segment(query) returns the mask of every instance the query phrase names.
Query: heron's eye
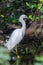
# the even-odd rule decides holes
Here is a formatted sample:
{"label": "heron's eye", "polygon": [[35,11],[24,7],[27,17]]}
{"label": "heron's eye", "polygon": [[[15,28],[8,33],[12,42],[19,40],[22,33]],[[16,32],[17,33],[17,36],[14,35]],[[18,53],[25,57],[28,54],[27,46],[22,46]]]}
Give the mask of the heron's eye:
{"label": "heron's eye", "polygon": [[23,18],[23,20],[26,20],[26,18]]}
{"label": "heron's eye", "polygon": [[24,21],[28,20],[26,19],[28,18],[23,18]]}

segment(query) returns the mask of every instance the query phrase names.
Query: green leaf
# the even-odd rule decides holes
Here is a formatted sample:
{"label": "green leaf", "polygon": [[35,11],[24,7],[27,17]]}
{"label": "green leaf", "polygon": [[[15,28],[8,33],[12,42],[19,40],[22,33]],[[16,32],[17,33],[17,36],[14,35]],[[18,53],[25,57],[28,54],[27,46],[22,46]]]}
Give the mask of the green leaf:
{"label": "green leaf", "polygon": [[43,13],[43,6],[40,10],[41,13]]}
{"label": "green leaf", "polygon": [[42,48],[43,46],[43,41],[42,43]]}
{"label": "green leaf", "polygon": [[41,9],[42,5],[40,2],[38,5],[38,9]]}
{"label": "green leaf", "polygon": [[29,52],[29,49],[28,48],[24,49],[26,50],[26,54],[30,53]]}
{"label": "green leaf", "polygon": [[5,62],[5,65],[10,65],[10,63],[9,62]]}
{"label": "green leaf", "polygon": [[[2,46],[0,46],[0,64],[3,65],[9,65],[9,64],[8,60],[12,59],[10,57],[9,51],[5,48]],[[7,62],[7,63],[6,64],[6,62]]]}
{"label": "green leaf", "polygon": [[39,1],[43,3],[43,0],[41,0]]}
{"label": "green leaf", "polygon": [[14,65],[21,65],[20,59],[17,59]]}
{"label": "green leaf", "polygon": [[38,5],[35,4],[31,5],[31,8],[36,8],[37,6]]}
{"label": "green leaf", "polygon": [[33,19],[32,15],[29,15],[28,18],[32,20]]}
{"label": "green leaf", "polygon": [[4,15],[1,15],[2,18],[4,18]]}
{"label": "green leaf", "polygon": [[43,65],[43,63],[41,63],[35,62],[34,65]]}
{"label": "green leaf", "polygon": [[43,15],[41,15],[40,18],[43,18]]}
{"label": "green leaf", "polygon": [[32,20],[34,21],[35,20],[35,16],[34,15]]}
{"label": "green leaf", "polygon": [[35,60],[38,61],[43,62],[43,56],[41,55],[39,56],[35,56]]}
{"label": "green leaf", "polygon": [[5,48],[0,46],[0,59],[6,60],[10,60],[10,56],[8,50]]}
{"label": "green leaf", "polygon": [[18,19],[17,18],[13,18],[12,21],[13,23],[17,23],[18,21]]}
{"label": "green leaf", "polygon": [[38,16],[36,16],[36,20],[39,20],[40,17]]}
{"label": "green leaf", "polygon": [[3,59],[0,59],[0,64],[3,64]]}
{"label": "green leaf", "polygon": [[28,6],[29,8],[30,4],[29,2],[28,2],[26,2],[26,6]]}

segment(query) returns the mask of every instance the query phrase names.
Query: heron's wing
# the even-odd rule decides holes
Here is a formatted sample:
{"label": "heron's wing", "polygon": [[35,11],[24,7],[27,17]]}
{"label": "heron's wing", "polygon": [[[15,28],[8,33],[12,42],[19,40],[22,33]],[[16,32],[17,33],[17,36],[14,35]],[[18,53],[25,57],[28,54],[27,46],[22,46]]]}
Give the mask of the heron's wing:
{"label": "heron's wing", "polygon": [[17,42],[22,41],[20,40],[22,36],[21,29],[17,29],[14,31],[13,32],[11,35],[10,39],[9,40],[13,43],[19,43]]}

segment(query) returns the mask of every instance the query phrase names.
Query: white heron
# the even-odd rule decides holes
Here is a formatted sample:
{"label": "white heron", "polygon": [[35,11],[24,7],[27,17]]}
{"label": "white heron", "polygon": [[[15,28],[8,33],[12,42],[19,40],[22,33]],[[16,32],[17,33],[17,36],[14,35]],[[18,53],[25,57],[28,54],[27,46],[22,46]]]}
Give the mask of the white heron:
{"label": "white heron", "polygon": [[[19,18],[19,21],[22,25],[23,26],[19,29],[14,30],[11,35],[9,39],[5,44],[4,42],[4,46],[8,48],[8,50],[12,50],[23,38],[25,34],[26,29],[26,25],[25,21],[27,17],[24,13],[23,16],[22,14]],[[24,19],[25,19],[25,20],[24,21]]]}

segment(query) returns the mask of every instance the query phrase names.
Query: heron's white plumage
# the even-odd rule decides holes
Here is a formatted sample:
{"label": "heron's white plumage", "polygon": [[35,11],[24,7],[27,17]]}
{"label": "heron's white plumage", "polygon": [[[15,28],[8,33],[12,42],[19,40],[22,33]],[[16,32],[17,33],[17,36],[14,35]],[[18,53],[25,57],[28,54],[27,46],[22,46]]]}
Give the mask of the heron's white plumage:
{"label": "heron's white plumage", "polygon": [[26,26],[25,21],[22,19],[28,17],[25,15],[21,15],[19,18],[19,22],[21,22],[22,26],[22,28],[14,30],[11,35],[9,39],[5,44],[4,42],[4,47],[5,45],[8,49],[9,50],[13,49],[17,44],[21,41],[25,34]]}

